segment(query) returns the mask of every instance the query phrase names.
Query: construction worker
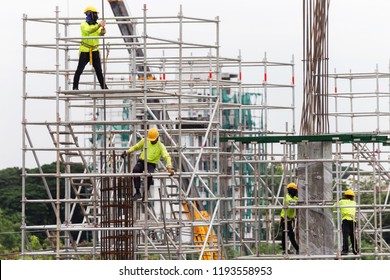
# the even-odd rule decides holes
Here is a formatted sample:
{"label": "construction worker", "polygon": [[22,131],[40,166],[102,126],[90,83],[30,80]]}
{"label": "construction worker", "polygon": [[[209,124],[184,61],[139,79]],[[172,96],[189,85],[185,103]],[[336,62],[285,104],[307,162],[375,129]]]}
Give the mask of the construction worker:
{"label": "construction worker", "polygon": [[[168,171],[171,177],[174,173],[172,167],[172,163],[170,155],[169,155],[165,146],[162,142],[159,141],[159,131],[155,128],[150,128],[147,135],[147,170],[149,174],[153,173],[161,157],[166,161]],[[144,161],[145,157],[143,148],[144,148],[145,139],[143,138],[137,143],[128,150],[123,152],[121,156],[124,158],[129,154],[135,151],[142,150],[141,154],[136,164],[133,169],[132,173],[140,173],[144,172]],[[134,186],[136,191],[132,198],[133,200],[137,200],[142,197],[140,191],[141,180],[139,176],[133,178]],[[153,183],[153,179],[151,175],[149,175],[147,181],[148,190]]]}
{"label": "construction worker", "polygon": [[[80,77],[85,67],[88,62],[93,65],[97,77],[101,88],[104,89],[108,89],[108,88],[104,81],[101,64],[99,48],[99,39],[95,38],[91,39],[83,38],[80,45],[79,50],[79,59],[77,69],[74,76],[73,85],[73,90],[78,90],[79,83]],[[107,21],[103,20],[97,23],[98,17],[98,12],[95,7],[91,6],[85,7],[84,13],[86,16],[86,20],[80,24],[81,34],[82,37],[95,36],[102,36],[106,34],[105,25]]]}
{"label": "construction worker", "polygon": [[[287,251],[286,248],[285,231],[284,233],[285,227],[285,216],[287,216],[287,226],[288,236],[290,240],[291,244],[292,244],[296,251],[296,254],[299,254],[299,247],[295,239],[294,227],[296,214],[296,209],[287,209],[287,215],[285,215],[285,211],[283,208],[281,212],[281,217],[280,226],[283,231],[281,240],[282,242],[282,249],[285,255]],[[288,192],[285,197],[285,200],[283,200],[283,205],[288,205],[292,204],[298,200],[297,193],[298,195],[298,188],[296,184],[292,182],[287,185],[287,192]]]}
{"label": "construction worker", "polygon": [[[340,199],[339,202],[340,209],[342,221],[342,229],[343,243],[341,255],[347,255],[349,251],[348,236],[350,239],[353,253],[356,255],[358,254],[357,243],[354,232],[356,227],[356,221],[355,217],[356,213],[356,203],[354,200],[354,193],[350,188],[344,192],[344,198]],[[334,206],[338,205],[336,203]]]}

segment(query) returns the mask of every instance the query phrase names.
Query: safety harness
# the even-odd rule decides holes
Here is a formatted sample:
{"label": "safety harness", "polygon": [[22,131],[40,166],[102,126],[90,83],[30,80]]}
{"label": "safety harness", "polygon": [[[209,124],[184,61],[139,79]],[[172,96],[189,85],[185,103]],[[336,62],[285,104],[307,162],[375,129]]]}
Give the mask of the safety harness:
{"label": "safety harness", "polygon": [[89,62],[91,66],[93,63],[93,59],[92,52],[98,49],[98,45],[93,46],[86,43],[82,41],[81,44],[83,46],[88,48],[89,50],[89,58],[90,56]]}

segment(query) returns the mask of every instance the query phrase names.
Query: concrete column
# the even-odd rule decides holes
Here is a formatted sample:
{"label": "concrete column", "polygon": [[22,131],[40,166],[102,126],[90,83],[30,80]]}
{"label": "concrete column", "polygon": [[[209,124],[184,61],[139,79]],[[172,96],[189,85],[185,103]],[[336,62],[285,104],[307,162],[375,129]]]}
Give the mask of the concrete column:
{"label": "concrete column", "polygon": [[[318,205],[319,200],[332,200],[332,162],[323,162],[322,159],[332,159],[332,142],[308,142],[298,144],[298,159],[318,159],[318,161],[298,164],[297,170],[298,184],[298,195],[299,201],[304,201],[304,205]],[[299,209],[297,214],[298,218],[298,239],[301,254],[320,255],[328,255],[333,254],[334,250],[333,225],[333,217],[331,208],[324,209],[322,208],[312,208],[310,209]]]}

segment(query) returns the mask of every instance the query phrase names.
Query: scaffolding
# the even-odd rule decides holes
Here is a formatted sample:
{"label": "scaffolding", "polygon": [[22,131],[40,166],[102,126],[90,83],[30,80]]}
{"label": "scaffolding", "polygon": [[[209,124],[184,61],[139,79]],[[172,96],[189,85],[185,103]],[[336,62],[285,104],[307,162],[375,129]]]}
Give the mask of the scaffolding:
{"label": "scaffolding", "polygon": [[[131,23],[143,35],[106,35],[102,40],[101,54],[108,90],[97,90],[93,70],[84,70],[78,91],[69,90],[79,48],[78,26],[83,19],[62,17],[57,7],[55,17],[39,18],[23,17],[23,114],[22,257],[46,255],[59,259],[237,259],[334,258],[340,250],[340,214],[335,219],[335,255],[283,255],[280,248],[279,215],[286,184],[296,179],[297,164],[308,164],[311,160],[297,160],[296,143],[332,141],[333,158],[329,160],[335,167],[333,191],[336,199],[342,194],[346,174],[353,174],[351,185],[357,192],[359,217],[358,230],[359,243],[366,234],[375,246],[362,250],[357,257],[389,258],[390,250],[384,236],[390,231],[382,221],[389,213],[388,158],[383,159],[389,140],[378,132],[325,135],[321,138],[300,137],[296,135],[295,65],[294,58],[289,63],[268,61],[267,54],[261,61],[244,61],[239,53],[235,59],[220,55],[219,20],[185,17],[181,9],[177,16],[149,17],[145,6],[143,17],[106,18],[110,32],[116,25]],[[144,180],[148,174],[131,174],[137,155],[122,160],[121,152],[145,136],[149,127],[157,127],[174,163],[175,176],[170,177],[161,162],[154,174],[154,185],[142,201],[130,201],[133,190],[132,177],[141,175]],[[41,205],[53,214],[56,223],[35,225],[27,219],[30,205]],[[31,250],[28,237],[36,231],[45,232],[53,247],[46,250]],[[333,201],[301,201],[291,208],[332,211]],[[33,24],[55,37],[54,42],[27,36]],[[374,176],[373,186],[363,186],[358,183],[367,173]],[[56,171],[44,171],[42,161],[56,161]],[[32,194],[29,183],[41,179],[42,190]],[[191,32],[205,32],[201,42],[191,41]],[[36,174],[27,173],[27,165],[32,160],[40,171]],[[367,204],[360,200],[365,194],[373,196],[374,204]],[[371,168],[362,170],[363,165]],[[143,56],[137,56],[141,49]]]}

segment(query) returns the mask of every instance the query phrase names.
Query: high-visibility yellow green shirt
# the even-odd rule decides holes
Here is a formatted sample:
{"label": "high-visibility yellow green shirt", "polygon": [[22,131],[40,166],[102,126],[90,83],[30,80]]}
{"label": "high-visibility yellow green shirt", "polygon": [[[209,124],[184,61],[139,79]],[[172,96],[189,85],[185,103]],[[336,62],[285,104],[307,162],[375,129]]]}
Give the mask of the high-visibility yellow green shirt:
{"label": "high-visibility yellow green shirt", "polygon": [[[287,220],[291,220],[295,218],[296,214],[296,209],[287,209]],[[292,202],[290,201],[296,201],[299,199],[296,196],[292,197],[288,194],[287,193],[285,200],[286,200],[286,204],[288,205]],[[282,209],[281,214],[280,214],[283,219],[285,215],[284,210],[285,209]],[[285,203],[283,199],[283,201],[283,206]]]}
{"label": "high-visibility yellow green shirt", "polygon": [[[161,157],[166,161],[167,165],[168,168],[172,168],[172,163],[171,158],[165,146],[162,142],[158,141],[156,144],[152,144],[151,141],[147,140],[147,162],[153,163],[156,164],[158,163]],[[145,140],[141,139],[138,143],[131,147],[128,151],[128,153],[131,153],[138,150],[142,150],[140,157],[141,160],[144,160],[145,156],[144,155],[144,151],[143,149]]]}
{"label": "high-visibility yellow green shirt", "polygon": [[[90,36],[100,36],[102,28],[97,24],[94,24],[90,25],[85,21],[80,24],[81,34],[81,36],[85,37]],[[99,39],[84,39],[86,38],[82,39],[82,43],[80,46],[79,51],[82,52],[89,52],[90,50],[89,45],[92,49],[92,51],[98,51]]]}
{"label": "high-visibility yellow green shirt", "polygon": [[[350,220],[355,221],[356,209],[356,202],[352,200],[348,199],[341,199],[339,202],[340,210],[342,218],[342,220]],[[343,206],[350,206],[348,207],[344,207],[343,209]],[[337,204],[333,205],[336,206]],[[350,207],[351,206],[353,207]]]}

